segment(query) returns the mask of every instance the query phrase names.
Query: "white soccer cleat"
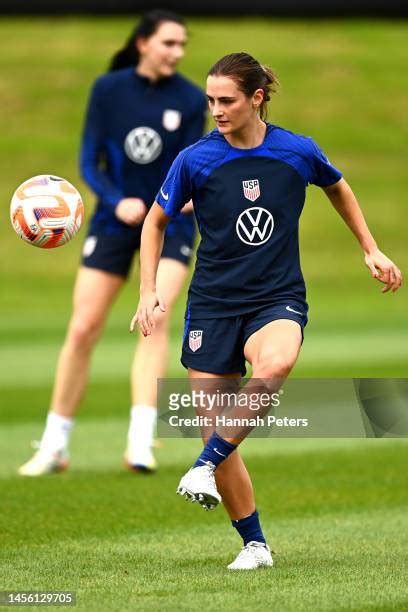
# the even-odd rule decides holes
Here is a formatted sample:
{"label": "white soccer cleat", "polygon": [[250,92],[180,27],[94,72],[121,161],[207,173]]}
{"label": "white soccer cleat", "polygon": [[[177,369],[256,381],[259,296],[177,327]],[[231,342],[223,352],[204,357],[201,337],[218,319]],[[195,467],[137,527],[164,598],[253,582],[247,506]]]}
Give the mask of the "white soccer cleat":
{"label": "white soccer cleat", "polygon": [[40,448],[29,461],[22,465],[18,470],[19,475],[24,476],[32,476],[32,477],[61,472],[67,469],[69,465],[69,455],[67,451],[63,450],[55,452],[51,452]]}
{"label": "white soccer cleat", "polygon": [[270,548],[262,543],[260,542],[252,541],[242,548],[242,549],[234,561],[228,565],[228,570],[253,570],[262,567],[269,567],[273,566],[273,560],[271,554]]}
{"label": "white soccer cleat", "polygon": [[150,447],[142,448],[133,447],[133,445],[129,443],[124,458],[126,467],[132,471],[139,472],[152,473],[157,470],[157,463]]}
{"label": "white soccer cleat", "polygon": [[181,479],[177,489],[177,494],[185,497],[186,501],[197,502],[206,510],[212,510],[223,500],[217,490],[214,474],[215,467],[210,461],[203,465],[191,468]]}

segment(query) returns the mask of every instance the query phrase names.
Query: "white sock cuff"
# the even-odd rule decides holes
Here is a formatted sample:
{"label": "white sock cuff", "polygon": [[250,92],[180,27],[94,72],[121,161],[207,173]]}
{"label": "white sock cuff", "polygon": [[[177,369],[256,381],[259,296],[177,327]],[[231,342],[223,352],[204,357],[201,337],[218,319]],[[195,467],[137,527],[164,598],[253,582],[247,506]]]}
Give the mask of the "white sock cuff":
{"label": "white sock cuff", "polygon": [[155,433],[157,418],[157,410],[155,407],[146,405],[134,405],[131,409],[131,415],[128,433],[128,440],[137,447],[151,447]]}
{"label": "white sock cuff", "polygon": [[131,409],[131,418],[137,420],[150,421],[155,423],[157,419],[157,409],[155,406],[143,405],[133,405]]}
{"label": "white sock cuff", "polygon": [[59,427],[66,431],[71,430],[74,424],[74,419],[69,417],[62,416],[52,411],[50,411],[47,416],[47,425]]}
{"label": "white sock cuff", "polygon": [[47,416],[45,429],[40,444],[40,448],[44,450],[46,449],[53,452],[56,452],[68,447],[70,435],[75,421],[71,418],[62,416],[51,411],[50,411]]}

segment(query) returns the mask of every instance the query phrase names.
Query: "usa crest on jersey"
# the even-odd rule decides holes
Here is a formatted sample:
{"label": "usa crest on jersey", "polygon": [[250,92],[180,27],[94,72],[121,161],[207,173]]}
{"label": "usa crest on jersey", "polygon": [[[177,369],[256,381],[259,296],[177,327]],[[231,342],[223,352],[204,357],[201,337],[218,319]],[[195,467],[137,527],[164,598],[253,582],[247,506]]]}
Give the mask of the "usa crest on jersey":
{"label": "usa crest on jersey", "polygon": [[195,352],[201,347],[202,343],[203,331],[201,330],[194,330],[189,332],[189,348],[194,352]]}
{"label": "usa crest on jersey", "polygon": [[244,194],[245,198],[253,202],[257,200],[260,196],[260,187],[258,179],[254,179],[248,180],[242,182]]}
{"label": "usa crest on jersey", "polygon": [[181,121],[181,116],[182,116],[180,111],[171,109],[168,109],[163,111],[162,123],[164,127],[167,131],[176,131],[180,127]]}

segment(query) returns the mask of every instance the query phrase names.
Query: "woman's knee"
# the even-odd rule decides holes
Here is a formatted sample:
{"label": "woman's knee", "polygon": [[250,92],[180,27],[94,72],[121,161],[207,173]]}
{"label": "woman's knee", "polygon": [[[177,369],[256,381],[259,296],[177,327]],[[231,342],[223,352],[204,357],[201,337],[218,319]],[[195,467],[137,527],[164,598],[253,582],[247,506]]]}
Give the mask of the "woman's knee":
{"label": "woman's knee", "polygon": [[278,381],[286,378],[289,374],[293,366],[293,362],[284,355],[275,354],[273,353],[267,353],[262,355],[253,366],[253,378],[262,379],[266,381]]}
{"label": "woman's knee", "polygon": [[92,348],[98,337],[102,328],[103,322],[94,316],[82,317],[74,315],[70,322],[67,339],[70,344],[77,348],[86,350]]}
{"label": "woman's knee", "polygon": [[165,312],[157,309],[154,315],[155,321],[155,334],[161,333],[165,333],[164,334],[168,333],[171,310],[168,306]]}

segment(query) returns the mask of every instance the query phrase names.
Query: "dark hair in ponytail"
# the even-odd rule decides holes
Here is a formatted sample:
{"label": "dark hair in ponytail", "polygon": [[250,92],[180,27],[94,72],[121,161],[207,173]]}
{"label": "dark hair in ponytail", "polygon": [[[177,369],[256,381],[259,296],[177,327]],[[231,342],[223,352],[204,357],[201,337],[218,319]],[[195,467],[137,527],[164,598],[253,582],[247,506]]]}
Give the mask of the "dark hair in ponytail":
{"label": "dark hair in ponytail", "polygon": [[260,106],[260,115],[263,120],[267,115],[267,103],[270,99],[271,95],[276,92],[279,82],[276,76],[270,68],[261,64],[249,54],[242,52],[226,55],[214,64],[208,73],[208,76],[224,76],[229,77],[235,81],[238,87],[247,97],[251,97],[257,89],[262,89],[264,92],[263,102]]}
{"label": "dark hair in ponytail", "polygon": [[143,15],[140,21],[133,31],[123,47],[113,55],[108,71],[112,71],[131,66],[136,66],[139,62],[139,54],[136,45],[136,41],[140,38],[148,38],[154,34],[162,23],[167,22],[175,22],[185,27],[185,23],[182,17],[170,11],[156,9],[148,12]]}

